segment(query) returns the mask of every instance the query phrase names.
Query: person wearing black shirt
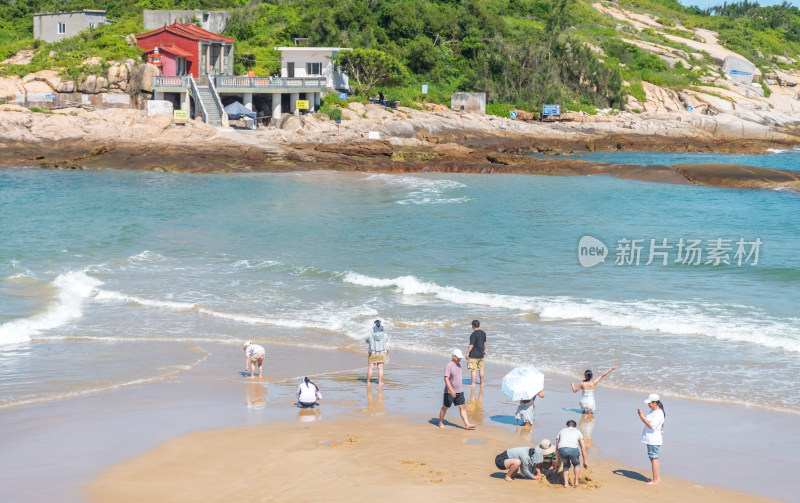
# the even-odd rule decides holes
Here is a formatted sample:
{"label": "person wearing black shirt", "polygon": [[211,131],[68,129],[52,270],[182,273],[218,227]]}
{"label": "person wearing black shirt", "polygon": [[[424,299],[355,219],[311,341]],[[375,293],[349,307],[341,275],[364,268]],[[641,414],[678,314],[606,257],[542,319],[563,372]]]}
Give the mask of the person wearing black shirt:
{"label": "person wearing black shirt", "polygon": [[480,324],[479,320],[473,320],[471,324],[473,331],[470,336],[469,347],[467,351],[468,369],[471,374],[471,384],[474,388],[476,381],[476,373],[480,373],[480,383],[482,388],[484,381],[484,358],[486,354],[486,333],[479,328]]}

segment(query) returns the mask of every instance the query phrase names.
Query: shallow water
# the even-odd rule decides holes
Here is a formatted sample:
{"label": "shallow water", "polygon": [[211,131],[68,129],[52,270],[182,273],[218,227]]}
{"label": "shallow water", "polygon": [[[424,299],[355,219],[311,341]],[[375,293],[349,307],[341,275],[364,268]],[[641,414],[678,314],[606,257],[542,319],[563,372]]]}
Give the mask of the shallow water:
{"label": "shallow water", "polygon": [[[497,362],[528,364],[578,378],[586,367],[601,371],[618,364],[612,385],[635,390],[800,412],[796,376],[800,368],[800,324],[794,299],[800,298],[799,195],[794,193],[662,185],[600,177],[547,177],[504,175],[370,175],[325,172],[245,175],[212,175],[118,172],[58,172],[18,169],[0,171],[0,367],[0,407],[104,392],[171,375],[202,361],[204,354],[191,350],[191,341],[220,341],[239,346],[244,339],[270,343],[359,350],[375,318],[383,319],[394,346],[446,355],[453,346],[466,350],[470,319],[480,319],[488,335],[488,357]],[[584,268],[579,259],[579,243],[584,236],[596,237],[609,251],[604,263]],[[678,243],[699,240],[700,263],[678,261]],[[153,357],[146,362],[125,358],[131,344],[151,349]],[[638,264],[623,251],[627,240],[642,240]],[[658,254],[648,266],[650,249],[667,239],[666,266]],[[164,349],[164,342],[187,342],[187,351]],[[712,248],[729,262],[708,256]],[[704,162],[734,162],[703,156]],[[736,256],[740,239],[745,254]]]}

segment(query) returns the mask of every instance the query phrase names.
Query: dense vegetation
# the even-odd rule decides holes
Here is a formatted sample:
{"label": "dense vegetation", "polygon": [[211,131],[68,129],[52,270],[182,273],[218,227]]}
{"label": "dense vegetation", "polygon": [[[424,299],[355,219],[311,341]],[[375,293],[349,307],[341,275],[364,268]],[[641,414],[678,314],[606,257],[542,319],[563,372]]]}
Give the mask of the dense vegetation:
{"label": "dense vegetation", "polygon": [[[695,84],[703,72],[703,61],[691,61],[695,68],[670,67],[656,56],[621,41],[619,23],[595,11],[586,0],[118,0],[8,0],[0,4],[0,61],[22,48],[40,48],[32,64],[21,67],[0,67],[0,74],[21,74],[47,67],[61,67],[77,76],[79,62],[94,55],[116,60],[140,56],[139,50],[126,45],[124,35],[141,31],[141,9],[228,9],[232,14],[226,34],[236,39],[236,71],[272,75],[281,65],[274,46],[291,45],[295,37],[307,37],[311,45],[349,47],[385,53],[386,61],[397,62],[390,77],[360,90],[378,89],[406,104],[424,100],[448,103],[451,91],[485,91],[489,101],[533,110],[544,103],[558,103],[575,110],[624,106],[628,93],[643,98],[642,80],[673,88]],[[762,66],[776,63],[775,55],[797,56],[800,52],[800,10],[787,4],[764,8],[748,1],[708,10],[682,7],[676,0],[618,0],[621,7],[654,14],[667,31],[681,32],[680,27],[705,27],[719,32],[721,42]],[[47,44],[32,41],[32,12],[77,10],[86,8],[105,9],[118,24],[102,27],[61,43]],[[642,39],[678,48],[683,48],[650,29],[636,35]],[[421,84],[429,84],[428,95],[421,95]]]}

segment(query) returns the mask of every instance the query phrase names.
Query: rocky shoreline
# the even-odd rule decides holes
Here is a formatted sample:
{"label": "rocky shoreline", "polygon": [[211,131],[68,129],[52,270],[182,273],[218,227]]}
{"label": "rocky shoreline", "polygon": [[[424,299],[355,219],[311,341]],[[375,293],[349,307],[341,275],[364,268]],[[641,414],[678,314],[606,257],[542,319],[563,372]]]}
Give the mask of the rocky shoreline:
{"label": "rocky shoreline", "polygon": [[[577,151],[637,151],[767,153],[767,148],[792,148],[800,144],[800,115],[754,112],[711,116],[624,114],[613,116],[587,116],[576,114],[559,123],[535,123],[441,110],[425,111],[406,109],[393,111],[374,105],[357,105],[355,112],[339,128],[325,116],[285,116],[279,127],[260,128],[257,132],[241,128],[215,128],[198,121],[176,126],[168,115],[148,116],[137,110],[97,110],[68,109],[58,114],[35,113],[12,105],[0,106],[0,165],[7,167],[36,167],[46,169],[120,169],[204,173],[232,173],[325,170],[395,173],[438,172],[481,173],[510,173],[561,176],[605,175],[652,182],[742,188],[785,188],[800,191],[800,172],[718,164],[699,164],[668,166],[646,166],[590,162],[553,155],[542,158],[529,153],[562,154]],[[368,139],[370,132],[377,133],[381,139]]]}

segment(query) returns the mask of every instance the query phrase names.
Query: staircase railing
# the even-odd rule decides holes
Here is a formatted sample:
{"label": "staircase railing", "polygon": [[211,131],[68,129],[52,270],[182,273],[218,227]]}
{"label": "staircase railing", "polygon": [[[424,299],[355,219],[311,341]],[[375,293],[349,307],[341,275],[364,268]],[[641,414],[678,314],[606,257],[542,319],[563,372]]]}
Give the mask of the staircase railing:
{"label": "staircase railing", "polygon": [[209,78],[209,89],[214,100],[214,102],[219,112],[220,118],[223,124],[227,124],[227,115],[222,104],[213,82],[213,78]]}
{"label": "staircase railing", "polygon": [[208,123],[208,115],[196,84],[194,79],[190,74],[189,79],[190,89],[196,105],[200,110],[201,116],[204,123]]}

